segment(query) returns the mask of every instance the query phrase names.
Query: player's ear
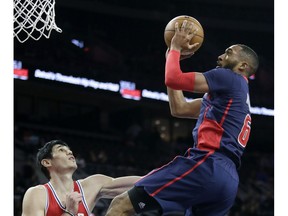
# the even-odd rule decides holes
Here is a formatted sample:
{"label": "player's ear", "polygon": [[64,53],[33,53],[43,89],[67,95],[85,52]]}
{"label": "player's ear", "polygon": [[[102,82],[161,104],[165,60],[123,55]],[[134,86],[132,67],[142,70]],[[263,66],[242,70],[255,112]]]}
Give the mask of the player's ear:
{"label": "player's ear", "polygon": [[51,160],[49,159],[44,159],[41,161],[41,165],[45,167],[50,167],[51,165]]}
{"label": "player's ear", "polygon": [[241,62],[239,66],[238,65],[238,69],[242,72],[243,72],[247,71],[249,67],[248,63],[244,62]]}

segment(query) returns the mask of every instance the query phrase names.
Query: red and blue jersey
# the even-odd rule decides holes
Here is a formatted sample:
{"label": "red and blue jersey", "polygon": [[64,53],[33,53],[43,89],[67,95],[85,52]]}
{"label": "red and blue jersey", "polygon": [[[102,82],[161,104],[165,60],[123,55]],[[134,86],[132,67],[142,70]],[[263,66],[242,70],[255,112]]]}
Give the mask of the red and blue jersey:
{"label": "red and blue jersey", "polygon": [[[249,138],[251,126],[251,118],[249,108],[249,95],[248,80],[243,76],[225,68],[217,68],[203,73],[207,81],[209,88],[209,92],[204,95],[197,123],[193,131],[194,147],[187,150],[184,156],[177,156],[171,161],[158,169],[153,170],[134,185],[137,187],[143,187],[145,191],[159,203],[164,214],[171,212],[179,212],[187,210],[185,215],[206,215],[221,216],[226,215],[234,203],[238,190],[239,178],[236,166],[240,166],[241,157]],[[194,77],[182,76],[179,63],[180,52],[171,50],[167,58],[165,73],[165,84],[174,89],[191,90],[193,86],[190,88],[181,82],[188,77],[188,85],[193,84],[189,81],[194,81]],[[145,206],[140,201],[141,207],[141,212],[145,211]],[[175,80],[181,80],[178,82],[174,83]]]}
{"label": "red and blue jersey", "polygon": [[201,150],[215,151],[222,152],[233,160],[237,166],[240,166],[240,159],[242,155],[249,138],[251,127],[251,118],[249,108],[250,107],[248,82],[247,78],[228,69],[222,68],[217,68],[203,73],[209,86],[209,92],[204,95],[198,120],[193,131],[194,147],[195,147]]}

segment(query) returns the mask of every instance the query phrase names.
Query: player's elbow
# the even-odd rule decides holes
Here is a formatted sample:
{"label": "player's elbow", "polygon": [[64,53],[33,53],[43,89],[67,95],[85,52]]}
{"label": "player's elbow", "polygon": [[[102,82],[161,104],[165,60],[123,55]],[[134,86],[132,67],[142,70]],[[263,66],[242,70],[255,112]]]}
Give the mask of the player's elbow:
{"label": "player's elbow", "polygon": [[192,110],[186,110],[185,107],[175,107],[170,109],[170,114],[174,117],[180,118],[184,118],[197,119],[199,115],[200,114]]}
{"label": "player's elbow", "polygon": [[172,79],[171,78],[165,77],[165,84],[166,86],[171,88],[170,85],[171,87]]}
{"label": "player's elbow", "polygon": [[189,116],[182,112],[179,112],[171,111],[171,115],[174,117],[179,118],[191,118],[191,116]]}
{"label": "player's elbow", "polygon": [[181,115],[179,113],[174,110],[170,110],[171,115],[174,117],[180,117]]}
{"label": "player's elbow", "polygon": [[165,84],[166,86],[175,90],[180,90],[177,82],[176,79],[170,78],[165,78]]}
{"label": "player's elbow", "polygon": [[170,107],[170,113],[173,117],[177,117],[180,118],[184,116],[183,110],[179,107]]}

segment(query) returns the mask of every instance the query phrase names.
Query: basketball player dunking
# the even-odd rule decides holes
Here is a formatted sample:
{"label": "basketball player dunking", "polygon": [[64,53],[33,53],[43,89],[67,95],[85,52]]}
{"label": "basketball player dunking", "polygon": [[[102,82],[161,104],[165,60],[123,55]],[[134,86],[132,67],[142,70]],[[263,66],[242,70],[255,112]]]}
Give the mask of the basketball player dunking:
{"label": "basketball player dunking", "polygon": [[[233,205],[237,192],[239,180],[237,170],[240,166],[241,157],[248,141],[251,127],[251,118],[249,110],[249,98],[248,77],[255,73],[258,67],[258,58],[256,53],[246,45],[238,44],[228,47],[223,54],[218,57],[216,68],[203,73],[193,72],[183,73],[180,67],[181,51],[185,48],[192,52],[184,54],[190,56],[197,45],[188,43],[195,33],[190,31],[194,28],[191,23],[184,21],[180,28],[175,23],[175,34],[171,42],[171,46],[167,53],[165,73],[165,83],[168,88],[169,104],[172,115],[181,118],[194,118],[198,120],[193,130],[194,146],[188,149],[184,156],[177,156],[169,163],[158,169],[154,170],[137,182],[132,189],[114,198],[109,208],[106,216],[121,216],[144,212],[148,210],[157,209],[164,214],[171,212],[186,212],[186,215],[203,216],[224,216]],[[198,93],[205,93],[202,98],[187,102],[184,97],[182,91],[188,91]]]}

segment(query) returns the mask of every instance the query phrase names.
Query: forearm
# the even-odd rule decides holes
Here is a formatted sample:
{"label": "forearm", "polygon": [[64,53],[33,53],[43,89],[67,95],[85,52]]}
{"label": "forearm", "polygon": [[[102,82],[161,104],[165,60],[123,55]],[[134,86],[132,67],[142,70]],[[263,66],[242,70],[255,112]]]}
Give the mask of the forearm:
{"label": "forearm", "polygon": [[180,62],[179,64],[180,58],[180,52],[173,50],[171,50],[167,55],[166,63],[165,68],[165,84],[166,86],[176,90],[181,90],[193,92],[194,91],[195,73],[196,72],[183,73],[180,67]]}
{"label": "forearm", "polygon": [[112,181],[105,185],[103,187],[101,190],[101,196],[103,197],[112,198],[128,190],[133,187],[133,185],[142,177],[136,176],[128,176],[126,177],[121,177],[113,179]]}

